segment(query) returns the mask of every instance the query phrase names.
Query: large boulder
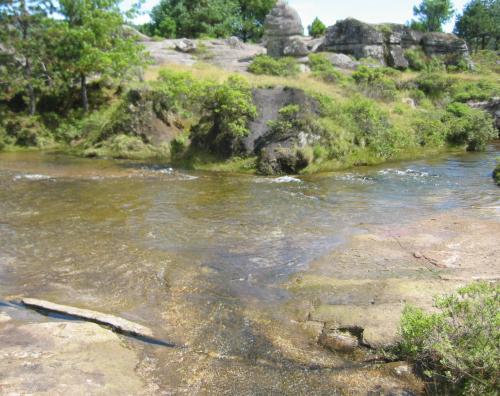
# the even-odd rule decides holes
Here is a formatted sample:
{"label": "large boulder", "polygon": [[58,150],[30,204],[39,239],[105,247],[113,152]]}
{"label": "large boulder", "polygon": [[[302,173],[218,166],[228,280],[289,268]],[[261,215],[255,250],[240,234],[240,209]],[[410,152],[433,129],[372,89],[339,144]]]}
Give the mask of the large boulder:
{"label": "large boulder", "polygon": [[360,63],[354,60],[349,56],[345,54],[339,53],[324,53],[325,57],[332,63],[332,65],[341,69],[355,70],[360,64]]}
{"label": "large boulder", "polygon": [[371,57],[383,62],[385,58],[384,55],[384,36],[382,32],[378,30],[372,25],[362,22],[352,18],[337,22],[334,26],[329,27],[327,30],[323,47],[324,50],[351,55],[358,59]]}
{"label": "large boulder", "polygon": [[[305,147],[314,145],[320,138],[319,134],[311,129],[312,123],[306,120],[316,117],[319,112],[319,105],[316,100],[307,96],[303,90],[284,87],[256,89],[253,94],[254,103],[258,111],[258,116],[250,125],[250,134],[244,141],[247,152],[258,156],[258,169],[260,173],[272,175],[283,174],[296,174],[310,163]],[[297,120],[292,127],[284,131],[280,129],[278,130],[272,127],[273,123],[279,122],[282,118],[280,110],[291,105],[296,105],[299,110],[294,116]]]}
{"label": "large boulder", "polygon": [[303,36],[304,30],[301,19],[297,11],[290,6],[285,1],[280,0],[266,18],[264,26],[267,51],[268,55],[275,57],[288,56],[303,56],[308,53],[307,46],[303,40]]}
{"label": "large boulder", "polygon": [[423,37],[421,41],[422,46],[425,52],[429,56],[442,56],[451,63],[453,63],[461,59],[469,59],[469,53],[467,45],[465,41],[452,34],[440,33],[434,32],[432,33],[426,33]]}
{"label": "large boulder", "polygon": [[398,24],[368,24],[352,18],[347,18],[328,28],[321,50],[325,50],[351,55],[358,59],[371,57],[386,65],[400,69],[406,69],[409,65],[408,61],[405,56],[405,51],[414,48],[421,49],[429,56],[442,56],[447,64],[457,64],[462,60],[470,62],[468,49],[465,41],[452,34],[440,33],[424,33],[413,30],[406,26]]}
{"label": "large boulder", "polygon": [[168,100],[162,92],[154,90],[146,86],[134,88],[127,93],[123,102],[116,111],[111,124],[109,134],[124,134],[141,137],[143,141],[157,146],[166,143],[170,143],[180,132],[183,126],[179,118],[169,109]]}

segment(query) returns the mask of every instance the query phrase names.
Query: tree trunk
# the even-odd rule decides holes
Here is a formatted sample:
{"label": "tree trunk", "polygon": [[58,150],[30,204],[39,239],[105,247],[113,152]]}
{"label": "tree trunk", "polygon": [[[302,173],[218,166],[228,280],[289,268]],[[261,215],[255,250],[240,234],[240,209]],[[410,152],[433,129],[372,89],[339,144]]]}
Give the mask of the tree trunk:
{"label": "tree trunk", "polygon": [[25,74],[28,81],[27,86],[28,90],[29,104],[29,112],[30,116],[31,116],[35,115],[36,111],[36,98],[35,91],[33,85],[31,81],[31,65],[29,59],[26,59],[25,66]]}
{"label": "tree trunk", "polygon": [[81,88],[81,96],[84,112],[88,112],[89,110],[89,106],[87,92],[86,80],[86,76],[82,73],[80,76]]}

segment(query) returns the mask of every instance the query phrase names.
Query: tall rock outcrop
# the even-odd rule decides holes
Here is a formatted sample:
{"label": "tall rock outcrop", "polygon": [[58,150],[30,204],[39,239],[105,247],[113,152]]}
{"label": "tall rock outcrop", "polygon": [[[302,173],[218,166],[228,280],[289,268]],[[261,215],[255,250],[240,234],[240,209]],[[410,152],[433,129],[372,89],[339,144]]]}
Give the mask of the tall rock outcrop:
{"label": "tall rock outcrop", "polygon": [[266,18],[264,26],[267,51],[268,55],[273,57],[290,56],[306,56],[309,52],[303,36],[304,30],[301,19],[297,11],[290,6],[283,0],[279,0],[277,4]]}
{"label": "tall rock outcrop", "polygon": [[368,24],[352,18],[347,18],[328,28],[322,48],[323,50],[347,54],[359,59],[370,57],[378,60],[383,64],[397,68],[404,69],[408,67],[408,61],[405,56],[405,50],[415,48],[422,49],[427,56],[442,56],[447,64],[457,64],[462,58],[469,62],[469,53],[465,41],[452,34],[440,33],[424,33],[410,29],[406,26],[398,24]]}

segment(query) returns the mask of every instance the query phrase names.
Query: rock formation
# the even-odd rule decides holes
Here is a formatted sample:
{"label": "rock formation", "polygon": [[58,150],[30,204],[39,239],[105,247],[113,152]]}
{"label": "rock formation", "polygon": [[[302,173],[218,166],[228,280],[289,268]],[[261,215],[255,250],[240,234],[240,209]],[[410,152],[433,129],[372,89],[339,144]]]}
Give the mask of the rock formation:
{"label": "rock formation", "polygon": [[405,70],[409,65],[404,52],[409,49],[422,49],[427,56],[443,56],[446,63],[455,64],[464,59],[469,62],[469,53],[465,41],[452,34],[440,33],[423,33],[398,24],[381,24],[375,25],[362,22],[352,18],[347,18],[328,28],[324,42],[321,49],[327,51],[337,52],[351,55],[358,59],[370,57],[376,59],[385,65]]}
{"label": "rock formation", "polygon": [[308,54],[309,50],[303,36],[304,30],[301,19],[296,10],[291,7],[284,1],[280,0],[270,13],[266,18],[264,26],[267,51],[268,55],[275,57],[286,56],[304,56]]}
{"label": "rock formation", "polygon": [[[254,90],[253,97],[259,116],[249,125],[251,133],[244,141],[247,152],[258,155],[258,169],[260,173],[269,175],[290,174],[296,174],[310,163],[302,149],[317,142],[321,137],[305,126],[311,124],[307,119],[316,117],[319,111],[319,105],[316,100],[306,95],[304,91],[298,89],[283,87],[263,88]],[[295,117],[299,120],[304,120],[304,122],[299,122],[284,132],[280,130],[273,130],[271,124],[281,120],[280,109],[290,105],[297,105],[299,110]]]}

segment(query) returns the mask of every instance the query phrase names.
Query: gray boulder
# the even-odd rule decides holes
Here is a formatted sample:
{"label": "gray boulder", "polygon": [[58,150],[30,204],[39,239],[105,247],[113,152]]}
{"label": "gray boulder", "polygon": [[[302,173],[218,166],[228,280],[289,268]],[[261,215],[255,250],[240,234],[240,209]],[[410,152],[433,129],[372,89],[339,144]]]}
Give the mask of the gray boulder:
{"label": "gray boulder", "polygon": [[324,43],[322,49],[329,51],[341,53],[354,56],[356,59],[371,57],[382,62],[385,62],[384,51],[384,35],[373,26],[351,18],[345,20],[337,22],[335,25],[328,28],[326,34]]}
{"label": "gray boulder", "polygon": [[371,57],[386,65],[400,69],[409,68],[409,64],[404,52],[408,49],[420,48],[429,56],[442,56],[447,64],[458,64],[462,59],[470,63],[469,52],[465,41],[452,34],[440,33],[424,33],[413,30],[404,25],[396,24],[368,24],[349,17],[328,28],[324,42],[321,48],[323,50],[341,53],[353,56],[357,59]]}
{"label": "gray boulder", "polygon": [[175,49],[178,51],[186,53],[192,53],[196,51],[197,47],[195,42],[191,40],[187,39],[183,38],[185,39],[176,40],[175,45]]}
{"label": "gray boulder", "polygon": [[393,45],[395,46],[390,46],[388,51],[387,58],[387,63],[393,67],[399,69],[407,69],[409,66],[409,62],[406,58],[404,54],[404,49],[400,46]]}
{"label": "gray boulder", "polygon": [[304,37],[300,36],[291,36],[284,42],[283,55],[287,56],[298,57],[307,56],[310,52],[307,45],[307,42]]}
{"label": "gray boulder", "polygon": [[304,91],[298,89],[281,87],[266,89],[256,89],[253,94],[254,103],[257,108],[259,116],[250,124],[249,128],[251,132],[244,142],[247,152],[258,155],[258,169],[260,173],[269,175],[288,174],[296,174],[309,165],[310,159],[303,149],[317,142],[321,137],[307,126],[313,124],[306,121],[297,123],[286,131],[273,129],[270,122],[280,121],[280,109],[289,105],[299,105],[299,113],[295,116],[300,120],[306,120],[317,115],[319,108],[317,101],[307,96]]}
{"label": "gray boulder", "polygon": [[465,41],[452,34],[433,32],[424,34],[421,41],[423,47],[425,51],[428,55],[447,55],[451,53],[468,54],[468,48]]}
{"label": "gray boulder", "polygon": [[294,56],[302,56],[307,53],[307,46],[299,39],[303,36],[304,30],[301,19],[297,11],[291,7],[284,1],[280,0],[266,18],[264,26],[267,51],[268,55],[275,57],[280,57],[285,55]]}
{"label": "gray boulder", "polygon": [[356,61],[355,61],[349,56],[345,54],[337,53],[324,53],[325,57],[332,63],[332,65],[341,69],[355,70],[357,68],[360,63]]}

